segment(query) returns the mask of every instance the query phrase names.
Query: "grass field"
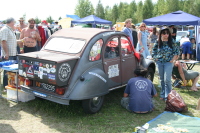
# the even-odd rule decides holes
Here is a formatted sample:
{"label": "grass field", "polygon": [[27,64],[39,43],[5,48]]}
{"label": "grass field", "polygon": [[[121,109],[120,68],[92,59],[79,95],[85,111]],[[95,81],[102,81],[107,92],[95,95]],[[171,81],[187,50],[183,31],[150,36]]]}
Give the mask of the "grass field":
{"label": "grass field", "polygon": [[[105,98],[104,104],[100,112],[96,114],[92,115],[85,114],[82,109],[80,101],[71,101],[69,106],[66,106],[55,103],[49,101],[38,99],[24,103],[20,102],[18,104],[13,102],[2,99],[0,99],[0,132],[3,133],[106,133],[133,132],[134,127],[141,126],[158,115],[163,112],[165,107],[165,103],[159,100],[159,97],[155,98],[154,102],[156,109],[155,111],[149,114],[138,114],[130,113],[121,107],[120,102],[123,94],[124,88],[123,88],[110,92]],[[200,111],[196,110],[197,101],[200,97],[200,91],[196,92],[185,90],[175,88],[180,94],[184,99],[187,105],[189,110],[183,114],[191,116],[200,117]],[[157,87],[158,81],[156,75],[154,79],[154,84],[159,94],[159,88]],[[194,70],[199,71],[200,67],[200,64],[195,66]]]}

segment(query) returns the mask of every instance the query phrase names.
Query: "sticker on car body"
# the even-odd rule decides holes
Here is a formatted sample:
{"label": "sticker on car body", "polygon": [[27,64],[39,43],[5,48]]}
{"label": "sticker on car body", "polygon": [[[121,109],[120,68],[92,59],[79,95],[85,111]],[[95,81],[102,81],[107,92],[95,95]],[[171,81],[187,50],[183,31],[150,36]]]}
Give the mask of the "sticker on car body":
{"label": "sticker on car body", "polygon": [[112,65],[108,67],[108,72],[109,78],[111,78],[119,76],[119,69],[118,64],[114,64],[116,65]]}
{"label": "sticker on car body", "polygon": [[71,68],[69,64],[67,63],[63,63],[60,67],[58,72],[58,76],[61,81],[64,82],[68,80],[70,76],[71,72]]}
{"label": "sticker on car body", "polygon": [[47,97],[47,95],[45,94],[34,91],[33,92],[34,94],[41,97]]}
{"label": "sticker on car body", "polygon": [[92,72],[89,72],[89,74],[93,75],[99,78],[106,83],[107,82],[105,78],[104,78],[100,75],[96,73]]}

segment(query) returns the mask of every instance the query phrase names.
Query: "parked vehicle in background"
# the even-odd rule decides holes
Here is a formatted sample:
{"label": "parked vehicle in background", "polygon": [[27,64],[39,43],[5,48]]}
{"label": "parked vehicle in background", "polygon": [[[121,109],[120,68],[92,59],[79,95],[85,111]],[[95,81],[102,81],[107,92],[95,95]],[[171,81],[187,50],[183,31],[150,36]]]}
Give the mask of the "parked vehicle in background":
{"label": "parked vehicle in background", "polygon": [[66,105],[69,105],[70,100],[82,100],[82,105],[85,112],[92,114],[98,112],[102,107],[105,95],[111,91],[125,86],[130,78],[135,77],[133,72],[138,65],[142,65],[148,69],[148,73],[147,78],[153,81],[155,70],[155,63],[151,60],[143,58],[140,54],[136,52],[129,40],[128,36],[122,32],[118,32],[104,29],[86,28],[66,28],[68,29],[63,29],[56,32],[51,36],[40,51],[22,54],[19,55],[19,75],[27,77],[27,80],[26,84],[21,86],[22,90],[33,94],[38,97],[58,103]]}
{"label": "parked vehicle in background", "polygon": [[188,31],[177,31],[176,38],[176,42],[178,42],[182,39],[181,38],[185,37],[183,38],[188,37],[189,33]]}

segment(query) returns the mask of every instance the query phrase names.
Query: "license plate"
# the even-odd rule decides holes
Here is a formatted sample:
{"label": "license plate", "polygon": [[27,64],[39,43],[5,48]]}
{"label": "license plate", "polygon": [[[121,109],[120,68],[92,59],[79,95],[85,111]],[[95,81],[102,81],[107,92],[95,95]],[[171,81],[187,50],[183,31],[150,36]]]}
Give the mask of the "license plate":
{"label": "license plate", "polygon": [[41,97],[47,97],[47,95],[45,94],[34,91],[33,92],[34,94]]}
{"label": "license plate", "polygon": [[56,86],[44,83],[36,82],[36,86],[43,89],[51,92],[55,92]]}

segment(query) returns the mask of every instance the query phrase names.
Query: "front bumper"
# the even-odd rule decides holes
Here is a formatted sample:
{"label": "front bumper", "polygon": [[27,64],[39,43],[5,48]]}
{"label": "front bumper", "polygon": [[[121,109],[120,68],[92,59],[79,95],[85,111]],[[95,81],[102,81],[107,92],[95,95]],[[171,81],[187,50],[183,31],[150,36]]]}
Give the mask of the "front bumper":
{"label": "front bumper", "polygon": [[42,92],[38,90],[33,89],[34,87],[33,88],[25,86],[21,86],[21,89],[26,92],[29,93],[33,94],[37,97],[39,97],[50,101],[65,105],[69,105],[69,103],[70,99],[65,98],[49,94]]}

